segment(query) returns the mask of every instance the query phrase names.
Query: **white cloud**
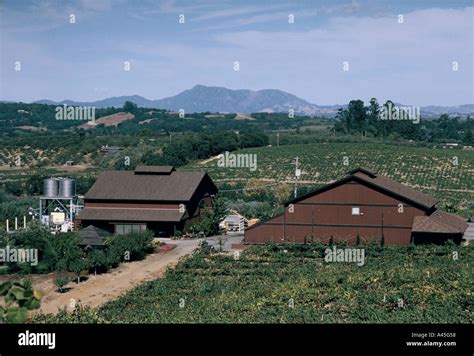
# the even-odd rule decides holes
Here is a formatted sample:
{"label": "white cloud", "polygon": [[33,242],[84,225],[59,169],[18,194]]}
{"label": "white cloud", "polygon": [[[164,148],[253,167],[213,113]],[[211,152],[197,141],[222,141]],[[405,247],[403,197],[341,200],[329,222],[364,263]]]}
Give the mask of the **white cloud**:
{"label": "white cloud", "polygon": [[[472,7],[458,10],[448,9],[431,9],[414,11],[405,15],[403,24],[398,24],[396,16],[374,17],[333,17],[323,29],[316,29],[303,32],[288,31],[274,32],[252,31],[238,31],[214,35],[215,40],[224,45],[238,57],[248,58],[251,68],[256,67],[271,73],[276,77],[284,77],[287,84],[283,87],[296,94],[304,95],[299,85],[300,81],[311,80],[319,85],[314,88],[312,96],[306,96],[309,100],[326,103],[335,103],[326,94],[333,96],[338,101],[344,101],[355,96],[383,95],[407,102],[421,101],[420,105],[436,102],[472,102],[472,65],[473,61],[472,34]],[[464,70],[457,73],[451,70],[451,61],[458,61]],[[343,61],[350,61],[350,71],[346,73],[341,71]],[[428,97],[423,92],[428,87],[433,90]],[[429,82],[436,82],[435,91]],[[318,90],[323,85],[324,91]]]}

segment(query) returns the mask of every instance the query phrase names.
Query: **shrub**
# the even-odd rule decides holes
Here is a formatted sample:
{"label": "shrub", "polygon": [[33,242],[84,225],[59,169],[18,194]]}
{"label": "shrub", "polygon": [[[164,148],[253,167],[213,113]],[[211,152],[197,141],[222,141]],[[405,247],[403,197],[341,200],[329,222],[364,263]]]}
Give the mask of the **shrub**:
{"label": "shrub", "polygon": [[33,290],[30,282],[14,282],[8,281],[0,285],[0,295],[3,299],[3,301],[0,305],[0,322],[13,323],[26,323],[28,316],[28,311],[40,308],[40,301],[42,297],[42,293],[36,290]]}
{"label": "shrub", "polygon": [[80,267],[77,261],[82,261],[83,256],[83,252],[79,245],[79,237],[77,233],[62,233],[54,235],[50,235],[51,242],[52,244],[56,259],[53,270],[60,271],[66,271],[77,272],[78,268]]}
{"label": "shrub", "polygon": [[92,249],[88,254],[88,266],[90,271],[94,270],[94,274],[97,274],[98,270],[100,272],[105,272],[108,270],[107,259],[106,253],[102,250],[98,249]]}
{"label": "shrub", "polygon": [[77,279],[77,283],[80,283],[80,274],[85,268],[86,270],[87,265],[82,257],[77,257],[69,263],[68,268],[68,270],[75,273]]}
{"label": "shrub", "polygon": [[61,293],[63,293],[65,291],[63,287],[69,283],[69,279],[66,275],[62,274],[61,274],[57,276],[56,276],[54,280],[55,285],[58,287],[58,291]]}
{"label": "shrub", "polygon": [[20,273],[24,274],[35,273],[42,273],[54,270],[56,259],[56,254],[53,247],[51,239],[53,235],[50,234],[47,229],[42,226],[38,221],[33,221],[27,228],[16,233],[5,237],[1,239],[0,244],[2,246],[8,246],[17,248],[32,249],[38,249],[38,263],[35,267],[25,263],[21,264],[17,263],[8,263],[8,273]]}
{"label": "shrub", "polygon": [[106,257],[107,265],[113,267],[117,266],[121,262],[125,260],[127,261],[131,261],[143,259],[147,253],[151,252],[152,248],[151,242],[153,238],[153,233],[148,230],[141,233],[133,233],[125,235],[117,235],[112,237],[107,240]]}
{"label": "shrub", "polygon": [[219,234],[219,224],[225,216],[226,212],[224,200],[221,198],[217,197],[213,199],[213,208],[204,210],[202,214],[201,218],[199,222],[191,226],[189,230],[193,232],[203,232],[205,236],[213,236]]}

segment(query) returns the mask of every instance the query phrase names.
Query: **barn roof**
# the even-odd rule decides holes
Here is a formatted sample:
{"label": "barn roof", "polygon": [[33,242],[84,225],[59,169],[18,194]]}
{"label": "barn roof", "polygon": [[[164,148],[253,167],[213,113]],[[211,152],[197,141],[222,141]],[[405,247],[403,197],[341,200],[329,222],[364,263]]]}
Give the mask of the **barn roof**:
{"label": "barn roof", "polygon": [[438,201],[438,200],[428,195],[418,191],[406,185],[400,183],[385,176],[374,173],[369,174],[363,170],[357,170],[351,175],[368,183],[376,186],[381,188],[412,201],[418,204],[427,208],[433,207]]}
{"label": "barn roof", "polygon": [[104,238],[113,235],[107,231],[103,230],[92,225],[90,225],[85,228],[79,231],[80,239],[80,245],[103,246],[104,244]]}
{"label": "barn roof", "polygon": [[172,166],[138,166],[136,171],[107,171],[101,174],[88,192],[85,197],[86,200],[133,200],[156,201],[190,201],[200,184],[204,181],[209,185],[212,193],[217,192],[217,189],[212,181],[204,171],[188,172],[176,171]]}
{"label": "barn roof", "polygon": [[408,201],[425,209],[428,210],[434,207],[438,201],[438,200],[428,195],[418,191],[410,187],[393,180],[385,176],[378,174],[367,168],[363,167],[359,167],[349,172],[347,177],[325,186],[317,190],[296,198],[287,202],[286,205],[298,202],[333,188],[337,186],[353,180],[360,182],[372,187],[380,189],[387,193]]}
{"label": "barn roof", "polygon": [[140,165],[135,168],[135,174],[171,174],[174,170],[175,172],[175,167],[171,166],[148,166]]}
{"label": "barn roof", "polygon": [[129,208],[98,208],[86,207],[77,215],[77,219],[82,220],[89,220],[108,221],[112,222],[117,221],[144,222],[179,222],[183,217],[185,213],[175,209],[151,209]]}
{"label": "barn roof", "polygon": [[440,210],[437,210],[429,216],[416,216],[414,219],[412,229],[413,232],[446,233],[463,233],[467,229],[468,225],[465,220],[459,217]]}
{"label": "barn roof", "polygon": [[429,216],[415,216],[413,223],[412,231],[415,232],[443,233],[451,234],[462,233],[467,229],[468,225],[463,219],[459,217],[445,212],[437,209],[434,213]]}

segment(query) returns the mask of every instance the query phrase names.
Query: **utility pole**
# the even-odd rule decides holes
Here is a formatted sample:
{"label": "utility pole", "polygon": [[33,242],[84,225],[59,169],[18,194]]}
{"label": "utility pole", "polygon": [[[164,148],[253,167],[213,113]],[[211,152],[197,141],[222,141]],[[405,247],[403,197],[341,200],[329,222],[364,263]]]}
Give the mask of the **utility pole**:
{"label": "utility pole", "polygon": [[277,146],[279,146],[279,133],[277,133]]}
{"label": "utility pole", "polygon": [[296,199],[297,195],[297,182],[301,174],[300,164],[298,155],[295,159],[295,181],[294,196]]}

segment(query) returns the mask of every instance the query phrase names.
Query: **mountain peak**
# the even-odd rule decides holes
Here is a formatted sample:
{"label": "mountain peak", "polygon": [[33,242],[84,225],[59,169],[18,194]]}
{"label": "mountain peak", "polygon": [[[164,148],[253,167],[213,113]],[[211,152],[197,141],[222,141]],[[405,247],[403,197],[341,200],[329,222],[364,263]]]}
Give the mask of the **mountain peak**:
{"label": "mountain peak", "polygon": [[155,101],[158,107],[177,111],[181,109],[187,112],[204,112],[208,111],[215,112],[251,113],[256,112],[287,112],[292,108],[296,114],[313,114],[317,112],[319,108],[315,105],[308,102],[293,95],[279,90],[271,89],[256,91],[246,89],[234,90],[223,87],[213,86],[207,86],[198,84],[193,87],[175,96]]}
{"label": "mountain peak", "polygon": [[191,90],[198,89],[208,88],[210,87],[201,84],[197,84],[191,88]]}

